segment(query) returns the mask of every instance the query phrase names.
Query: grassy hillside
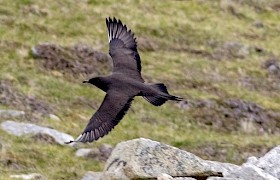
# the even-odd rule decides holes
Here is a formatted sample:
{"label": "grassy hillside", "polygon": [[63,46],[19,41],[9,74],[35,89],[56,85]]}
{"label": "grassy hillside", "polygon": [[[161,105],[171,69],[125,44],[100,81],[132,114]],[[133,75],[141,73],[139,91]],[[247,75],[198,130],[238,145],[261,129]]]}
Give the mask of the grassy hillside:
{"label": "grassy hillside", "polygon": [[[108,46],[105,18],[110,16],[120,18],[135,34],[139,43],[139,50],[142,61],[143,77],[149,82],[164,82],[171,93],[185,98],[188,103],[167,103],[160,107],[154,107],[141,98],[136,98],[129,112],[115,129],[107,136],[92,144],[80,145],[82,147],[95,147],[105,143],[114,145],[118,142],[140,137],[148,138],[175,146],[192,152],[203,158],[240,164],[249,156],[262,154],[272,147],[280,143],[279,135],[280,123],[280,75],[279,64],[280,20],[280,3],[272,0],[267,1],[247,0],[232,2],[224,0],[200,1],[137,1],[102,2],[93,0],[71,1],[56,1],[8,0],[0,0],[0,108],[24,110],[27,114],[26,118],[17,120],[51,127],[77,137],[86,125],[90,116],[99,106],[104,96],[103,92],[96,88],[80,83],[94,74],[107,73],[110,62],[94,67],[92,72],[72,74],[71,67],[67,68],[46,67],[44,58],[34,58],[30,52],[32,47],[44,42],[54,43],[58,46],[71,48],[76,44],[85,44],[107,54]],[[88,171],[102,171],[104,163],[91,159],[79,158],[75,156],[75,149],[32,139],[27,137],[15,137],[0,130],[0,141],[4,148],[1,153],[0,162],[0,179],[9,179],[9,175],[14,174],[38,172],[50,179],[79,179]],[[60,116],[61,121],[53,121],[46,115],[50,113]],[[273,70],[265,65],[272,59],[275,64]],[[71,53],[61,57],[72,60]],[[0,119],[1,123],[7,119]]]}

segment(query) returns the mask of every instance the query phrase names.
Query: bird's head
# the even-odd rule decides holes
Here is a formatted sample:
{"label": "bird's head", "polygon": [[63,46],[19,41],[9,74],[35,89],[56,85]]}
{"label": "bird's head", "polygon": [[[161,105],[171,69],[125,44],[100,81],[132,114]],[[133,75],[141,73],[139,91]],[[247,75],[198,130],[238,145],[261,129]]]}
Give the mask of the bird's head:
{"label": "bird's head", "polygon": [[83,83],[88,83],[93,85],[99,88],[100,89],[101,89],[106,92],[107,92],[108,88],[108,85],[106,81],[104,81],[104,77],[95,77],[93,78],[92,78],[88,80],[83,81]]}
{"label": "bird's head", "polygon": [[88,80],[84,80],[83,83],[87,83],[95,85],[100,81],[99,78],[100,77],[96,77],[92,78]]}

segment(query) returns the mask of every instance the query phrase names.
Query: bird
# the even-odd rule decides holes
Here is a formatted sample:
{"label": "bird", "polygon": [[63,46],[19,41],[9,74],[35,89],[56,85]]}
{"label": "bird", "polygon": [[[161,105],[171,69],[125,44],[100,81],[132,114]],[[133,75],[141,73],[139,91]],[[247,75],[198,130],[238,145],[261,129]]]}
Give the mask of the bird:
{"label": "bird", "polygon": [[178,101],[184,100],[183,98],[172,95],[169,94],[166,87],[163,83],[146,83],[141,75],[141,60],[137,48],[137,43],[133,33],[120,19],[110,18],[106,18],[106,24],[108,32],[109,48],[109,54],[111,57],[113,62],[113,66],[111,74],[104,76],[98,76],[82,82],[84,83],[88,83],[97,87],[106,93],[104,100],[96,112],[93,114],[83,132],[73,141],[66,142],[66,143],[79,142],[86,143],[95,141],[109,133],[121,120],[129,109],[133,101],[136,96],[141,96],[150,103],[155,106],[160,106],[169,100]]}

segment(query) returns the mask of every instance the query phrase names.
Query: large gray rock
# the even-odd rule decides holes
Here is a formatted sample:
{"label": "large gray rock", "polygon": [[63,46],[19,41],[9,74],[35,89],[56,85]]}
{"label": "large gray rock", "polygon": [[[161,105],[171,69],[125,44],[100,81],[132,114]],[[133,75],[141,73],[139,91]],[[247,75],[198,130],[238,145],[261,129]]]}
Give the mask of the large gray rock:
{"label": "large gray rock", "polygon": [[273,176],[261,169],[254,165],[250,164],[243,164],[238,170],[234,171],[229,175],[227,175],[227,177],[236,178],[244,179],[245,180],[277,180],[279,179]]}
{"label": "large gray rock", "polygon": [[147,139],[141,138],[119,143],[113,151],[107,162],[103,173],[100,179],[124,179],[122,180],[131,179],[152,178],[156,178],[163,173],[165,173],[173,177],[199,177],[220,176],[225,175],[230,173],[227,171],[232,171],[237,170],[239,166],[231,164],[204,160],[190,153],[168,145],[162,144],[158,142]]}
{"label": "large gray rock", "polygon": [[0,109],[0,118],[6,119],[10,118],[21,117],[25,115],[25,112],[24,111],[12,110],[10,109],[6,110]]}
{"label": "large gray rock", "polygon": [[280,145],[271,150],[266,154],[262,157],[258,159],[256,157],[252,157],[248,158],[247,162],[244,164],[249,164],[254,165],[259,168],[265,171],[265,172],[270,174],[278,179],[280,179]]}
{"label": "large gray rock", "polygon": [[260,158],[256,164],[256,166],[264,170],[264,171],[269,173],[279,179],[280,179],[280,145],[274,148],[262,157]]}
{"label": "large gray rock", "polygon": [[55,142],[59,143],[59,144],[63,145],[71,140],[73,140],[73,137],[72,136],[65,133],[60,132],[54,129],[39,126],[34,124],[26,123],[21,123],[13,121],[6,121],[1,123],[1,128],[5,131],[11,134],[18,136],[29,135],[33,135],[44,134],[54,138]]}

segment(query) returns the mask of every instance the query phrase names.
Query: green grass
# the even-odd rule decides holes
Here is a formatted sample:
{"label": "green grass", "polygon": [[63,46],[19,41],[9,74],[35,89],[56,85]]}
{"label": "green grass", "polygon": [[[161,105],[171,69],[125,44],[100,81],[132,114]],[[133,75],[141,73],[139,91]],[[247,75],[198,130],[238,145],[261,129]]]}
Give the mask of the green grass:
{"label": "green grass", "polygon": [[[272,54],[279,57],[279,25],[280,17],[279,13],[269,7],[257,13],[255,1],[246,1],[245,5],[237,5],[238,11],[244,16],[238,17],[220,7],[220,1],[148,1],[130,1],[124,0],[120,2],[108,1],[59,1],[51,0],[46,3],[42,1],[29,0],[21,1],[2,0],[0,4],[0,56],[0,80],[10,80],[15,89],[27,95],[32,96],[51,104],[54,108],[54,113],[61,118],[61,122],[50,121],[47,117],[42,117],[38,124],[52,127],[58,130],[77,136],[83,130],[94,110],[89,105],[77,103],[79,98],[87,99],[93,107],[98,107],[104,97],[104,93],[97,89],[80,83],[82,79],[71,81],[41,69],[37,59],[33,59],[29,53],[30,48],[42,42],[50,42],[64,46],[69,46],[80,42],[88,44],[97,49],[106,52],[108,48],[105,18],[109,16],[119,18],[132,29],[136,36],[151,39],[157,46],[155,50],[141,50],[140,54],[142,59],[143,75],[148,82],[164,82],[168,87],[170,93],[189,99],[209,99],[238,98],[254,102],[268,109],[280,110],[280,104],[279,87],[272,91],[267,80],[268,75],[265,69],[261,69],[261,64]],[[131,109],[117,127],[107,136],[94,143],[81,146],[88,147],[94,147],[106,143],[114,145],[122,141],[140,137],[148,138],[179,147],[194,152],[202,145],[209,143],[221,144],[226,143],[242,148],[251,145],[270,147],[280,144],[279,135],[257,135],[238,132],[229,133],[221,132],[200,125],[192,116],[190,112],[180,109],[173,103],[168,103],[159,108],[152,106],[141,98],[136,98]],[[5,149],[0,155],[0,179],[9,179],[10,175],[15,174],[39,172],[48,179],[79,179],[88,171],[102,171],[104,164],[91,159],[79,158],[75,156],[75,149],[63,146],[34,141],[27,137],[15,137],[0,130],[0,140],[3,144]],[[197,50],[210,54],[215,50],[206,43],[212,39],[218,42],[235,41],[252,46],[262,47],[266,50],[267,54],[258,54],[254,52],[244,59],[239,59],[220,61],[213,60],[209,57],[193,53],[191,50]],[[251,78],[258,88],[252,89],[241,84],[240,80],[247,77]],[[226,159],[230,162],[241,163],[232,156],[239,152],[233,148],[227,151]],[[259,20],[264,23],[264,28],[254,28],[253,23]],[[272,6],[274,2],[268,0],[267,7]],[[0,105],[4,108],[14,108],[9,106]]]}

